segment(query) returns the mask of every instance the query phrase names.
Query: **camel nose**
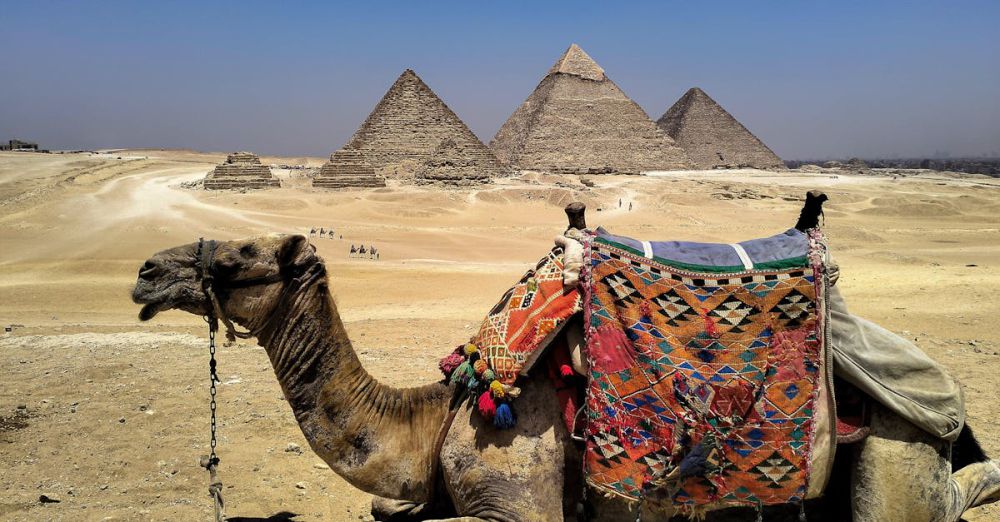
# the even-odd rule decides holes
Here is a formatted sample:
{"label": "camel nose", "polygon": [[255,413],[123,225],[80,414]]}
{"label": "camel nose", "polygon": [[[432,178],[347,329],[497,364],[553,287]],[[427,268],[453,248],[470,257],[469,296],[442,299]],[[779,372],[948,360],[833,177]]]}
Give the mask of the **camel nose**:
{"label": "camel nose", "polygon": [[149,258],[139,270],[139,279],[150,280],[155,278],[160,271],[160,264],[153,258]]}

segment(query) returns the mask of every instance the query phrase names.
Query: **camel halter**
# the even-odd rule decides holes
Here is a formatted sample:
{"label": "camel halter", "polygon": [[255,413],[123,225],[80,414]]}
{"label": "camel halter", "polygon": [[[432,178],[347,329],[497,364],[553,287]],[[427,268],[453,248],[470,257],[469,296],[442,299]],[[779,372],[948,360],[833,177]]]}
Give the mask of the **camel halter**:
{"label": "camel halter", "polygon": [[197,276],[201,282],[203,291],[212,305],[204,317],[209,326],[209,335],[210,413],[210,454],[201,457],[199,464],[210,473],[209,493],[214,500],[215,522],[225,522],[224,508],[225,504],[222,495],[223,484],[218,477],[217,468],[220,460],[216,453],[217,441],[216,397],[217,393],[216,384],[220,381],[217,375],[216,348],[215,340],[220,319],[227,328],[226,336],[231,344],[237,338],[246,339],[255,335],[250,331],[240,332],[225,314],[215,291],[216,286],[227,290],[272,284],[287,281],[286,285],[274,310],[258,331],[266,330],[288,305],[289,297],[317,280],[325,272],[325,268],[321,262],[315,261],[303,270],[298,268],[287,274],[281,272],[261,277],[220,282],[214,275],[214,257],[219,243],[213,240],[206,241],[200,237],[197,252]]}

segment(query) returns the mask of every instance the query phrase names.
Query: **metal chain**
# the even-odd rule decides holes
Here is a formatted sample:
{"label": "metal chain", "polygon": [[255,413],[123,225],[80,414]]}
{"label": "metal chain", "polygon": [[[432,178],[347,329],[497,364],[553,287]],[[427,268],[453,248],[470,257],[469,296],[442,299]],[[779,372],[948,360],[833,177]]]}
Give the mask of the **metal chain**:
{"label": "metal chain", "polygon": [[217,320],[211,316],[206,316],[205,320],[209,323],[209,346],[210,360],[209,364],[210,376],[210,398],[211,424],[210,455],[202,457],[201,464],[210,474],[209,494],[213,497],[215,518],[216,522],[225,522],[226,518],[224,513],[225,505],[222,495],[223,485],[217,474],[217,466],[220,460],[216,454],[217,438],[216,434],[217,424],[216,416],[217,404],[216,399],[217,391],[216,384],[219,380],[217,375],[216,350],[216,344],[215,340],[218,327]]}
{"label": "metal chain", "polygon": [[217,391],[216,384],[219,380],[217,374],[217,363],[215,358],[216,350],[216,344],[215,339],[217,330],[215,325],[211,325],[209,335],[209,347],[210,359],[209,363],[210,377],[210,401],[211,419],[210,460],[215,461],[219,460],[216,454],[217,438],[216,432],[217,428],[217,421],[216,416],[217,404],[216,399]]}

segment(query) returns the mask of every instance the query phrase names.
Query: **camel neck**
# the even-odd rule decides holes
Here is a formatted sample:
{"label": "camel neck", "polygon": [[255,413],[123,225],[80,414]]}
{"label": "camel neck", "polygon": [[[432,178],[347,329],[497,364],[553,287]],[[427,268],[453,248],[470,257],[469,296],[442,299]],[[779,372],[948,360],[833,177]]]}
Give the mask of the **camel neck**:
{"label": "camel neck", "polygon": [[[380,496],[426,502],[430,494],[434,442],[447,413],[450,389],[441,382],[417,388],[398,389],[378,383],[363,367],[355,352],[324,280],[298,291],[264,332],[259,332],[259,343],[265,348],[283,391],[305,436],[313,449],[336,472],[359,489]],[[403,450],[411,459],[398,459]]]}

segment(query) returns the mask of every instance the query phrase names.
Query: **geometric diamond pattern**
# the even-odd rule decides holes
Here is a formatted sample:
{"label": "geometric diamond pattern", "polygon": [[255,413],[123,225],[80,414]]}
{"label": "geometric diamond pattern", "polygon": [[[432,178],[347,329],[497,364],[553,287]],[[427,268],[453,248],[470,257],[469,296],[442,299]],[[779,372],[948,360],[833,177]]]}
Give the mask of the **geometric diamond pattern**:
{"label": "geometric diamond pattern", "polygon": [[646,257],[605,237],[593,235],[584,243],[587,268],[581,281],[586,328],[586,356],[591,369],[584,412],[587,418],[585,460],[586,481],[601,491],[629,499],[672,504],[673,509],[689,514],[708,504],[758,505],[779,504],[800,499],[807,485],[815,406],[823,363],[822,328],[818,305],[825,297],[809,262],[798,260],[779,269],[744,272],[697,273]]}

